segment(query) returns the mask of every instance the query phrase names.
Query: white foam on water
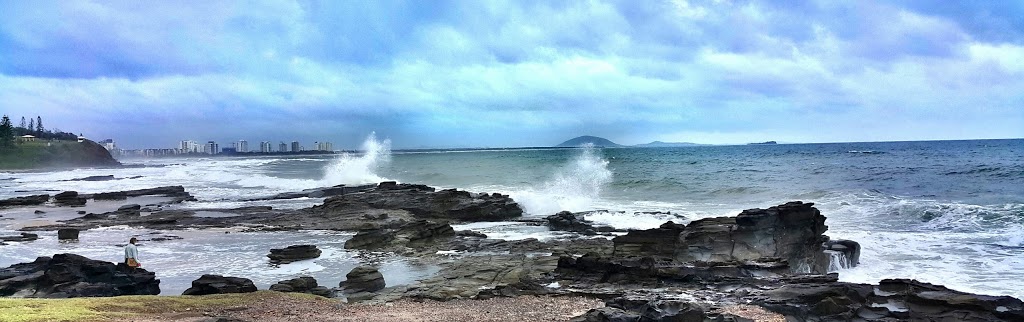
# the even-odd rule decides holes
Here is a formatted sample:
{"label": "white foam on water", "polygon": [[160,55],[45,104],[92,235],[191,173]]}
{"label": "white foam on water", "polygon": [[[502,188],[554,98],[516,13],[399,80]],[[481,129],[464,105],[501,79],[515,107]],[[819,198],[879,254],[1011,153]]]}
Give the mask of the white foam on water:
{"label": "white foam on water", "polygon": [[377,174],[378,170],[390,162],[391,155],[390,140],[377,141],[375,133],[371,133],[363,143],[362,148],[363,152],[361,155],[345,153],[341,154],[326,167],[324,176],[320,181],[321,184],[326,186],[342,184],[359,184],[376,183],[389,180]]}
{"label": "white foam on water", "polygon": [[528,215],[539,216],[548,216],[563,210],[576,211],[589,210],[593,203],[600,198],[602,189],[612,181],[613,173],[608,167],[608,162],[591,143],[578,150],[579,154],[575,156],[553,174],[551,179],[536,186],[516,191],[509,192],[510,196],[520,204]]}
{"label": "white foam on water", "polygon": [[1024,211],[1021,204],[991,205],[978,205],[905,198],[867,193],[828,196],[816,204],[827,218],[829,229],[826,234],[833,238],[854,240],[862,244],[860,263],[856,268],[838,268],[841,282],[874,283],[886,278],[910,278],[941,285],[960,291],[994,295],[1008,295],[1024,299],[1024,282],[1012,277],[1024,270],[1024,247],[1019,247],[1024,239],[1021,222]]}
{"label": "white foam on water", "polygon": [[677,223],[684,223],[688,220],[680,216],[666,213],[648,213],[636,212],[614,211],[597,211],[586,214],[584,218],[597,224],[610,226],[621,229],[647,229],[656,228],[669,221]]}

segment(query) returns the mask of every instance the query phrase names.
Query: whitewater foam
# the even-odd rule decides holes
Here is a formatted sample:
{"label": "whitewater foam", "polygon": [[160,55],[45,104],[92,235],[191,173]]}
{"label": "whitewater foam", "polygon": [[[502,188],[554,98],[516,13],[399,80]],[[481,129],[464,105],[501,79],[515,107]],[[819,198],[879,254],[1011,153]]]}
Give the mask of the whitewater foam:
{"label": "whitewater foam", "polygon": [[579,153],[562,166],[553,174],[551,179],[537,186],[531,187],[518,191],[508,193],[523,206],[527,215],[542,216],[548,216],[563,210],[576,211],[589,210],[594,201],[600,198],[601,190],[612,181],[613,173],[608,167],[608,161],[601,157],[598,149],[591,144],[579,149]]}
{"label": "whitewater foam", "polygon": [[324,176],[320,181],[324,186],[343,184],[359,184],[376,183],[389,180],[376,174],[379,169],[390,162],[391,155],[390,140],[377,141],[375,133],[371,133],[362,144],[362,154],[356,154],[344,153],[340,155],[326,167]]}

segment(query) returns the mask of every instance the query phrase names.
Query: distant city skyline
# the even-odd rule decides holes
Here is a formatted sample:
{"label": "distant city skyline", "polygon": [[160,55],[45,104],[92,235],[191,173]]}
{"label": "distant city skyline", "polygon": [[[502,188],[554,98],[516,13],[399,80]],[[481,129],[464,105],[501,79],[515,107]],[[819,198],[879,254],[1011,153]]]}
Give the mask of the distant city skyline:
{"label": "distant city skyline", "polygon": [[218,142],[229,149],[240,138],[249,138],[251,146],[274,137],[309,145],[326,140],[341,149],[357,148],[370,132],[391,140],[394,148],[550,146],[580,135],[594,135],[629,145],[654,141],[735,144],[773,140],[781,142],[828,142],[1024,138],[1024,6],[1014,1],[657,1],[304,1],[151,3],[71,1],[3,1],[5,19],[0,19],[0,115],[43,115],[47,124],[95,138],[112,138],[124,149],[169,146],[184,138]]}

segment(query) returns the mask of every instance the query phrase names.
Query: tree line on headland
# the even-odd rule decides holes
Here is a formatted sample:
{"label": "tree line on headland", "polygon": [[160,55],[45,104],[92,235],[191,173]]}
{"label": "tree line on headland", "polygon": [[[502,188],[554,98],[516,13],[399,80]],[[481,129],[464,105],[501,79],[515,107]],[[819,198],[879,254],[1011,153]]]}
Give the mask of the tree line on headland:
{"label": "tree line on headland", "polygon": [[[8,115],[3,115],[0,119],[0,169],[24,169],[54,167],[83,166],[104,166],[119,165],[117,161],[113,159],[105,148],[89,140],[77,141],[78,136],[72,133],[56,130],[46,130],[43,126],[42,118],[38,116],[34,119],[27,120],[23,117],[19,126],[14,126]],[[23,139],[18,139],[27,135],[33,136]]]}
{"label": "tree line on headland", "polygon": [[0,121],[0,148],[7,148],[12,147],[16,138],[26,135],[31,135],[42,140],[50,139],[63,140],[76,140],[78,136],[73,133],[65,132],[58,129],[48,130],[44,128],[41,116],[34,118],[29,118],[26,124],[26,117],[22,117],[19,126],[14,126],[9,116],[5,114]]}

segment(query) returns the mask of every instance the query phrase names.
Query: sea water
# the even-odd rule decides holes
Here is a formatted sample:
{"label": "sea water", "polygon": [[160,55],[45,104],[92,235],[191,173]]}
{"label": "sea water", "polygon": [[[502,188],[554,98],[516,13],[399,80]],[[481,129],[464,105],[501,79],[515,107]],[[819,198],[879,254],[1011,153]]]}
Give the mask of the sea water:
{"label": "sea water", "polygon": [[[61,189],[88,193],[181,184],[200,200],[182,205],[187,208],[214,208],[265,205],[292,210],[321,203],[322,199],[245,202],[249,198],[330,185],[368,183],[389,180],[481,192],[507,193],[523,206],[527,216],[544,217],[561,210],[592,211],[587,219],[625,229],[650,229],[667,221],[686,222],[699,218],[736,215],[745,208],[763,208],[794,200],[814,202],[827,218],[828,236],[859,241],[863,248],[860,267],[839,269],[841,281],[872,283],[884,278],[913,278],[971,292],[1024,298],[1024,280],[1019,278],[1024,270],[1024,140],[996,140],[717,146],[665,148],[599,148],[472,150],[392,152],[388,141],[370,137],[358,153],[327,156],[267,156],[121,160],[142,167],[121,169],[85,169],[20,173],[0,173],[0,199]],[[564,234],[510,222],[462,225],[458,229],[474,229],[499,238],[563,238]],[[51,247],[0,247],[0,266],[9,265],[29,257],[53,254]],[[255,251],[238,250],[253,260],[266,254],[264,238],[251,238]],[[141,178],[97,182],[63,181],[92,175]],[[347,237],[299,233],[295,240],[339,240]],[[185,259],[174,250],[165,256]],[[189,237],[174,244],[188,247]],[[180,274],[181,267],[167,274]]]}

